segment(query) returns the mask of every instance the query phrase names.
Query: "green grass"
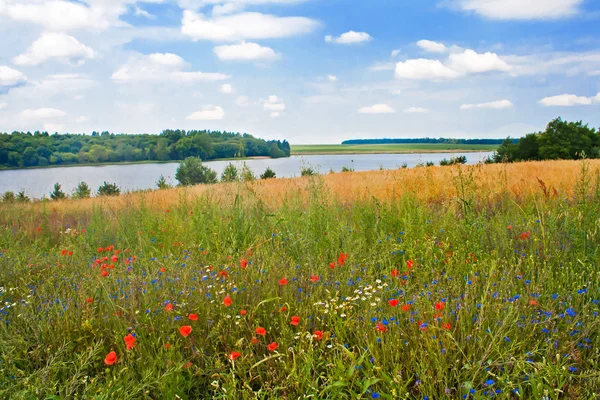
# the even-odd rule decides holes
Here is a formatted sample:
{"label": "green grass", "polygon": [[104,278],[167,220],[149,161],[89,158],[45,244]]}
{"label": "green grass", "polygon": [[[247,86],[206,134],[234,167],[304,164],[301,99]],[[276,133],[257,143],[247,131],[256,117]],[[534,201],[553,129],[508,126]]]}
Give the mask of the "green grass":
{"label": "green grass", "polygon": [[291,150],[292,154],[297,155],[324,154],[352,154],[401,153],[428,152],[448,152],[493,151],[497,149],[498,145],[471,145],[449,144],[383,144],[381,145],[292,145]]}
{"label": "green grass", "polygon": [[[227,202],[207,194],[158,212],[152,204],[132,203],[117,210],[101,203],[88,213],[74,209],[67,217],[58,216],[51,205],[37,213],[28,208],[0,206],[0,261],[0,399],[200,399],[284,399],[311,398],[456,399],[468,394],[469,399],[500,398],[593,399],[600,394],[599,240],[600,193],[582,179],[584,189],[563,198],[516,198],[508,194],[493,204],[475,196],[468,176],[457,176],[461,200],[443,206],[419,203],[412,192],[390,202],[368,198],[350,203],[331,195],[319,176],[311,178],[307,196],[291,195],[278,207],[268,207],[246,183],[228,187]],[[136,346],[127,352],[123,338],[131,332],[137,336]],[[117,353],[117,362],[109,367],[103,360],[111,350]],[[179,327],[189,325],[194,329],[187,338],[179,334]],[[265,337],[255,334],[257,326],[267,329]],[[234,361],[227,359],[233,350],[242,355]],[[222,303],[227,295],[234,301],[229,308]],[[293,315],[301,319],[297,326],[289,324]],[[269,351],[266,345],[277,342],[277,350]],[[190,313],[198,314],[198,321],[187,320]],[[322,331],[322,339],[318,341],[313,332]],[[240,260],[250,263],[242,269]]]}

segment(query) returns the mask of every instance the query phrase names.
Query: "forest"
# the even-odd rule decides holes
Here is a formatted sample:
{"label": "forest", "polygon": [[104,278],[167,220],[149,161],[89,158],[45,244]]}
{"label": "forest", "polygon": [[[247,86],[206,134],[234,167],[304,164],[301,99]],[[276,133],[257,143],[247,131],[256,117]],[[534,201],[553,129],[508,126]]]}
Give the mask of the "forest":
{"label": "forest", "polygon": [[384,138],[382,139],[355,139],[343,141],[342,144],[347,145],[361,145],[384,144],[456,144],[475,145],[479,144],[484,145],[503,144],[503,139],[463,139],[433,138]]}
{"label": "forest", "polygon": [[53,165],[92,164],[153,161],[162,162],[183,160],[188,157],[198,157],[204,160],[265,156],[273,158],[290,157],[290,144],[286,141],[266,141],[247,134],[228,132],[201,130],[165,130],[158,135],[148,134],[117,134],[106,132],[94,132],[90,135],[82,134],[49,134],[45,132],[24,132],[0,133],[0,168],[43,167]]}

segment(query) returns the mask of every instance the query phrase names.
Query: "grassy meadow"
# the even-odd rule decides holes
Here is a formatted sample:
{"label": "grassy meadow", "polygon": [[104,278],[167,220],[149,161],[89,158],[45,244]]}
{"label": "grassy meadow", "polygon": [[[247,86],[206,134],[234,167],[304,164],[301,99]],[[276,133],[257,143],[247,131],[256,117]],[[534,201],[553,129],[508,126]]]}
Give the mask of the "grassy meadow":
{"label": "grassy meadow", "polygon": [[495,151],[499,145],[469,144],[456,144],[426,143],[424,144],[380,144],[358,145],[343,145],[339,144],[329,145],[291,145],[291,155],[351,154],[392,154],[442,152],[454,152]]}
{"label": "grassy meadow", "polygon": [[0,399],[376,399],[596,399],[600,394],[600,161],[560,161],[356,172],[165,190],[116,197],[0,206]]}

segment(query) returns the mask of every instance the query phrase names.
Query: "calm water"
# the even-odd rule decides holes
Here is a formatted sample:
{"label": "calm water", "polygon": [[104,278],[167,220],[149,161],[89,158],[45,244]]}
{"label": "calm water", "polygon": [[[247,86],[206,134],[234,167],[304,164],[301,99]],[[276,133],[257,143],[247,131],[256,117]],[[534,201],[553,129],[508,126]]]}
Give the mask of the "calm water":
{"label": "calm water", "polygon": [[[0,171],[0,192],[25,190],[27,195],[34,198],[48,196],[56,182],[61,183],[64,193],[71,193],[80,181],[86,181],[94,193],[104,181],[117,184],[122,191],[155,188],[157,180],[162,173],[172,183],[177,183],[174,178],[178,163],[167,164],[144,164],[70,167]],[[415,167],[418,163],[433,162],[437,165],[442,158],[451,158],[451,153],[431,153],[429,154],[375,154],[353,155],[325,155],[295,156],[288,158],[246,160],[247,165],[256,175],[260,175],[268,166],[276,172],[277,177],[290,177],[299,176],[302,165],[306,165],[323,173],[327,173],[331,170],[338,172],[345,166],[358,171],[399,168],[405,163],[410,167]],[[487,152],[479,153],[454,153],[453,156],[466,156],[469,164],[475,164],[493,153]],[[204,163],[221,174],[229,161],[214,161]]]}

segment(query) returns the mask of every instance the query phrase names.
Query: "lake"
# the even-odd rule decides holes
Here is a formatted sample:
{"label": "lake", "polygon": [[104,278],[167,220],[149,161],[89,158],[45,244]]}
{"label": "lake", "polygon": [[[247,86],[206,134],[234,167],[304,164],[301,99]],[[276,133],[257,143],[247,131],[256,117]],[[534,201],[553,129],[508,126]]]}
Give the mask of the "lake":
{"label": "lake", "polygon": [[[179,162],[156,164],[134,164],[91,166],[80,166],[0,171],[0,194],[9,191],[17,192],[23,189],[29,197],[38,198],[49,195],[55,183],[60,183],[64,192],[70,194],[80,181],[84,181],[92,188],[93,194],[103,182],[115,183],[120,187],[122,192],[130,190],[156,188],[156,182],[162,173],[171,183],[176,184],[174,176]],[[440,160],[454,156],[467,156],[467,164],[476,164],[492,154],[491,152],[477,152],[473,153],[375,154],[345,155],[312,155],[275,159],[253,159],[244,161],[258,177],[268,166],[276,172],[277,177],[289,177],[300,176],[301,166],[307,166],[317,170],[321,173],[327,173],[331,170],[338,173],[344,166],[358,171],[400,168],[405,162],[408,167],[413,167],[420,163],[433,162],[438,165]],[[220,174],[230,161],[212,161],[203,163]],[[235,163],[241,166],[241,161]]]}

